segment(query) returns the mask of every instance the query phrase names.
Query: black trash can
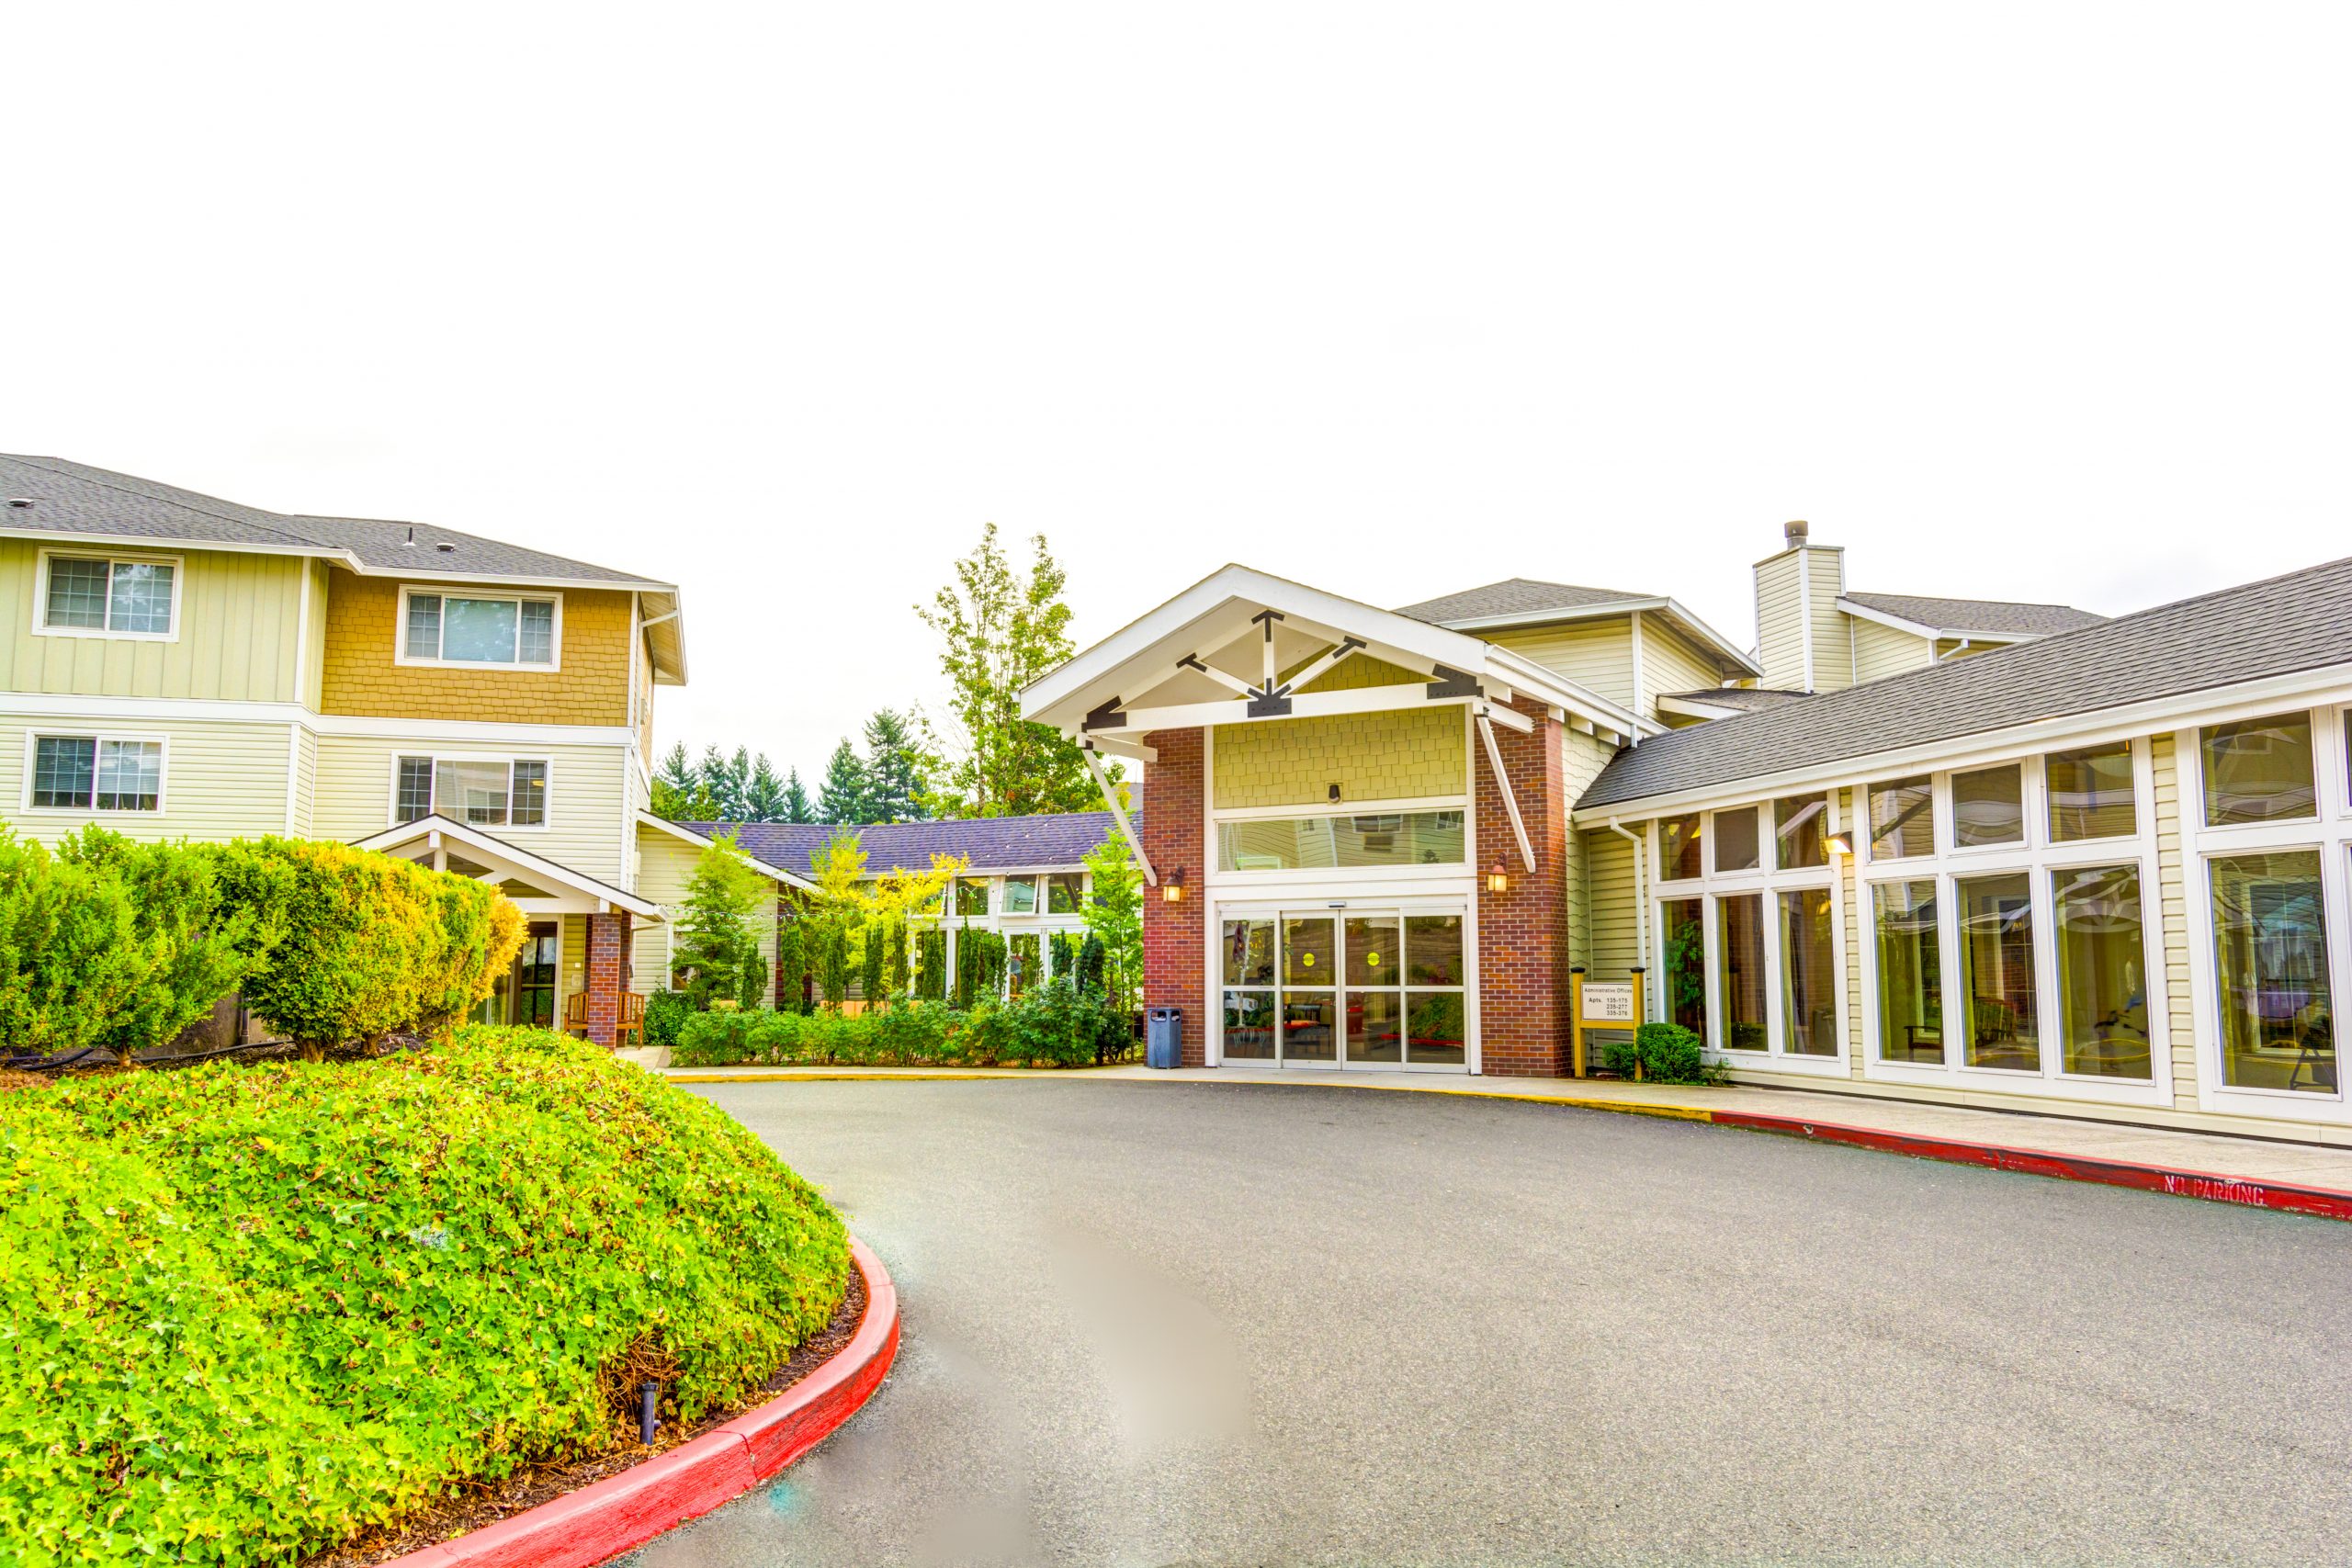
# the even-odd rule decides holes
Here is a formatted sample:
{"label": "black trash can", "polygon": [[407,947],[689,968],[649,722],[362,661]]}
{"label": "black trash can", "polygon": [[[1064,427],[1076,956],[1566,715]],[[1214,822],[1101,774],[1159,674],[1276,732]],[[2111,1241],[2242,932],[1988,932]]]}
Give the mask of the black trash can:
{"label": "black trash can", "polygon": [[1148,1008],[1147,1014],[1147,1066],[1152,1068],[1170,1069],[1180,1066],[1182,1056],[1181,1033],[1181,1009],[1170,1007]]}

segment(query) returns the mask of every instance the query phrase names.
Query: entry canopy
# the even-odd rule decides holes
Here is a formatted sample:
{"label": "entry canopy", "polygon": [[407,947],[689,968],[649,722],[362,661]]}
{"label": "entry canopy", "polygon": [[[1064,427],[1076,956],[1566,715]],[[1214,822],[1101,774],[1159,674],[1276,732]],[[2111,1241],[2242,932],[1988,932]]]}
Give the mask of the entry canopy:
{"label": "entry canopy", "polygon": [[664,918],[661,906],[518,847],[475,828],[435,813],[355,841],[357,848],[385,852],[434,866],[438,855],[441,867],[506,888],[525,913],[534,915],[627,911],[641,920],[659,922]]}
{"label": "entry canopy", "polygon": [[[1053,727],[1095,753],[1149,761],[1151,730],[1458,703],[1507,728],[1524,728],[1529,721],[1506,705],[1515,697],[1532,698],[1572,727],[1622,746],[1657,729],[1626,709],[1502,647],[1238,565],[1227,565],[1035,682],[1023,693],[1023,717]],[[1411,671],[1417,682],[1314,693],[1301,689],[1358,653]]]}

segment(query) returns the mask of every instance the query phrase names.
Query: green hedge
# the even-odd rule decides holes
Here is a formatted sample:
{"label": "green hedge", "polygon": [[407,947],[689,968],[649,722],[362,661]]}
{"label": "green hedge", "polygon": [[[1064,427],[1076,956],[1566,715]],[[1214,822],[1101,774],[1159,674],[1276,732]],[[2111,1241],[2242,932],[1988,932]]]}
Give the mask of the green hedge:
{"label": "green hedge", "polygon": [[1668,1084],[1702,1085],[1724,1081],[1724,1070],[1704,1061],[1702,1038],[1688,1028],[1672,1022],[1653,1021],[1642,1024],[1630,1041],[1611,1037],[1603,1043],[1603,1066],[1621,1077],[1633,1078],[1637,1065],[1646,1081]]}
{"label": "green hedge", "polygon": [[929,999],[900,1000],[854,1015],[755,1010],[693,1014],[684,1021],[672,1058],[673,1065],[967,1066],[1023,1065],[1063,1067],[1092,1064],[1104,1040],[1125,1041],[1126,1021],[1061,976],[1012,1002],[960,1010]]}
{"label": "green hedge", "polygon": [[449,1049],[360,1063],[227,1066],[15,1085],[0,1094],[0,1200],[10,1226],[0,1271],[0,1540],[22,1567],[135,1561],[235,1564],[292,1561],[533,1461],[603,1451],[635,1440],[624,1369],[660,1367],[669,1373],[664,1418],[691,1421],[756,1389],[839,1306],[850,1268],[842,1222],[755,1138],[709,1104],[590,1045],[544,1030],[461,1029]]}

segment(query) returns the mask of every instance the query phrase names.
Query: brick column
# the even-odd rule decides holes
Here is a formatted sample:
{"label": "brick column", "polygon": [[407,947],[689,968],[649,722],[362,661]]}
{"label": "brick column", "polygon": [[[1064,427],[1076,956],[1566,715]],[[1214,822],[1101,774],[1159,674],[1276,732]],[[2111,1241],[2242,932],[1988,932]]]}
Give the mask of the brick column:
{"label": "brick column", "polygon": [[1184,874],[1184,897],[1181,903],[1168,904],[1159,888],[1145,886],[1142,925],[1145,953],[1144,1001],[1147,1007],[1174,1006],[1182,1009],[1182,1063],[1189,1067],[1205,1065],[1207,1010],[1211,1001],[1204,969],[1204,776],[1202,730],[1159,730],[1148,737],[1159,760],[1145,763],[1144,807],[1138,831],[1148,858],[1163,883],[1179,867]]}
{"label": "brick column", "polygon": [[630,987],[628,956],[631,918],[625,910],[605,914],[592,914],[586,918],[587,965],[586,970],[587,1010],[587,1038],[593,1043],[612,1046],[617,1034],[622,993]]}
{"label": "brick column", "polygon": [[[1477,840],[1474,863],[1478,889],[1478,979],[1483,1073],[1504,1076],[1559,1077],[1571,1071],[1567,909],[1567,815],[1573,805],[1566,797],[1562,726],[1545,716],[1543,705],[1521,697],[1513,705],[1535,721],[1528,736],[1497,724],[1494,731],[1535,858],[1533,871],[1524,865],[1481,739],[1472,732]],[[1503,862],[1510,886],[1500,896],[1487,890],[1487,874],[1498,857]]]}

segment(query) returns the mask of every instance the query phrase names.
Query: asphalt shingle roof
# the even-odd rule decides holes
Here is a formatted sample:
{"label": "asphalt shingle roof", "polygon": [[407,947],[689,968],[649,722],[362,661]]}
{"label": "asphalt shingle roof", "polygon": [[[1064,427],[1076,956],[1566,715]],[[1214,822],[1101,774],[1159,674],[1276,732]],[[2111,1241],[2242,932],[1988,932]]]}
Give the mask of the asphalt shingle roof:
{"label": "asphalt shingle roof", "polygon": [[1598,604],[1647,599],[1654,596],[1628,592],[1514,578],[1398,608],[1397,614],[1435,625],[1506,615],[1532,615],[1554,611],[1572,611]]}
{"label": "asphalt shingle roof", "polygon": [[667,587],[636,575],[429,525],[384,520],[278,513],[55,457],[0,455],[0,527],[59,534],[114,536],[189,545],[217,544],[348,550],[368,566],[426,576],[446,574],[514,579],[549,579]]}
{"label": "asphalt shingle roof", "polygon": [[1842,596],[1864,606],[1939,629],[2037,636],[2053,635],[2103,623],[2108,617],[2065,605],[1853,592]]}
{"label": "asphalt shingle roof", "polygon": [[1766,688],[1719,687],[1660,694],[1660,702],[1670,698],[1756,711],[1806,698],[1810,694],[1804,692]]}
{"label": "asphalt shingle roof", "polygon": [[2352,558],[2347,558],[1752,713],[1667,732],[1618,753],[1577,804],[1581,807],[1615,805],[2005,728],[2352,661]]}
{"label": "asphalt shingle roof", "polygon": [[813,857],[842,832],[855,832],[866,852],[868,874],[880,874],[894,869],[927,870],[934,853],[964,856],[974,872],[1012,868],[1074,866],[1117,829],[1108,811],[852,827],[828,824],[723,823],[692,822],[680,825],[706,837],[732,829],[741,851],[768,864],[808,877]]}

